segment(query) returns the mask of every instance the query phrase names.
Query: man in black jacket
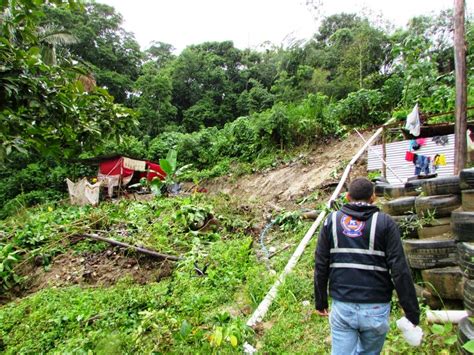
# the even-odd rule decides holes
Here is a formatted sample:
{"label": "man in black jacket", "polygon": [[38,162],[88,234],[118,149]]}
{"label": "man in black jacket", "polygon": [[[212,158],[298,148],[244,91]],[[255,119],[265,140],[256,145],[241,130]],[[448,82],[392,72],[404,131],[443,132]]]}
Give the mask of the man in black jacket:
{"label": "man in black jacket", "polygon": [[379,354],[382,349],[389,326],[390,301],[395,287],[407,319],[415,325],[419,323],[419,308],[413,283],[403,250],[398,227],[391,218],[372,205],[375,198],[373,184],[365,178],[356,178],[350,185],[347,197],[349,201],[340,210],[329,215],[321,229],[316,250],[314,280],[316,311],[320,316],[328,316],[328,303],[327,286],[329,280],[329,292],[332,298],[330,318],[332,342],[332,354],[340,355],[355,354]]}

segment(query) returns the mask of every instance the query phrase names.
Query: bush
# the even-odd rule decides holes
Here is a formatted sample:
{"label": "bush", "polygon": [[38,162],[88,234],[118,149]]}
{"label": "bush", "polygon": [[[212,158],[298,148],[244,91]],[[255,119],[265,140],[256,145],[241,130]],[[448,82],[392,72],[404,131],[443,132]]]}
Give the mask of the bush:
{"label": "bush", "polygon": [[15,214],[22,209],[30,207],[50,201],[58,200],[64,197],[64,193],[53,189],[47,189],[43,190],[37,190],[31,191],[27,193],[21,193],[12,199],[8,200],[3,206],[0,210],[0,219],[3,219],[7,217]]}
{"label": "bush", "polygon": [[358,91],[351,93],[344,99],[338,102],[335,107],[335,113],[337,118],[341,123],[352,126],[367,126],[382,123],[387,114],[383,110],[383,96],[379,90],[372,90],[362,89]]}

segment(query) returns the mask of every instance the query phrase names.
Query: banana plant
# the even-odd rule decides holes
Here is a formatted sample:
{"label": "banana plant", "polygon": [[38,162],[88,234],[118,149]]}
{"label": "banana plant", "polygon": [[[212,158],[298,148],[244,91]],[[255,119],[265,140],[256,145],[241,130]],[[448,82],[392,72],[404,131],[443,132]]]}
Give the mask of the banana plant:
{"label": "banana plant", "polygon": [[160,196],[164,191],[169,193],[169,188],[177,183],[177,177],[192,166],[192,164],[187,164],[177,169],[177,151],[174,149],[170,149],[167,154],[166,159],[159,159],[159,163],[161,167],[166,174],[165,180],[162,180],[157,177],[153,179],[150,183],[150,189],[155,195]]}

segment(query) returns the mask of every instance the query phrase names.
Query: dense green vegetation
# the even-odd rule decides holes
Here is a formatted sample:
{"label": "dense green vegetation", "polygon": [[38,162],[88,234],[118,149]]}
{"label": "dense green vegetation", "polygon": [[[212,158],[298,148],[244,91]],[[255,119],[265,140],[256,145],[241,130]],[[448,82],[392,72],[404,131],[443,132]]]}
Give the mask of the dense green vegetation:
{"label": "dense green vegetation", "polygon": [[[140,202],[122,201],[117,204],[104,203],[98,208],[64,206],[52,204],[29,210],[0,224],[3,235],[1,247],[3,270],[14,269],[9,280],[2,271],[0,282],[3,288],[25,276],[20,273],[27,263],[40,260],[47,269],[53,257],[72,250],[68,255],[86,257],[92,253],[108,248],[107,244],[84,240],[71,245],[74,236],[87,231],[107,231],[109,237],[170,253],[184,255],[185,259],[177,263],[172,273],[158,281],[140,286],[128,277],[109,287],[94,287],[87,284],[45,288],[25,298],[8,303],[0,308],[0,351],[10,354],[21,352],[65,352],[122,353],[177,352],[182,353],[241,352],[245,341],[269,352],[326,353],[330,350],[328,321],[313,314],[312,270],[314,242],[283,286],[262,327],[254,331],[244,326],[247,318],[268,290],[276,275],[267,269],[282,270],[292,250],[286,250],[266,262],[257,241],[252,242],[252,225],[260,220],[252,209],[244,209],[234,200],[225,195],[214,196],[196,195],[187,197]],[[297,213],[283,213],[276,217],[277,225],[270,230],[267,246],[296,245],[310,225],[302,222]],[[453,329],[429,324],[422,320],[426,340],[416,353],[431,354],[434,346],[448,353],[454,351]],[[210,213],[217,217],[221,224],[207,233],[192,231],[192,223],[204,218]],[[399,333],[393,328],[389,334],[386,347],[387,352],[410,352]],[[392,319],[400,318],[400,311],[394,298]],[[195,265],[202,270],[207,265],[204,276],[196,272]],[[29,279],[23,279],[21,284],[29,284]]]}
{"label": "dense green vegetation", "polygon": [[[417,101],[423,112],[438,113],[454,109],[454,68],[451,13],[414,17],[404,29],[389,30],[382,22],[354,14],[338,14],[326,18],[311,39],[286,45],[272,45],[261,51],[236,48],[231,41],[194,44],[176,54],[172,45],[158,41],[142,52],[133,35],[122,28],[122,16],[109,6],[92,2],[7,0],[0,3],[0,253],[0,299],[4,304],[0,309],[0,352],[19,353],[71,352],[86,353],[174,352],[179,353],[241,352],[245,341],[271,352],[327,352],[331,346],[324,339],[330,334],[327,321],[312,314],[312,254],[307,252],[293,274],[287,279],[262,328],[248,329],[245,322],[285,264],[294,246],[308,228],[296,211],[278,214],[269,241],[280,253],[266,263],[258,239],[263,209],[223,194],[215,196],[197,195],[102,204],[96,208],[66,206],[63,201],[66,179],[96,175],[95,168],[78,163],[77,158],[116,153],[158,161],[172,149],[177,149],[179,165],[193,164],[183,178],[197,181],[230,173],[236,176],[285,162],[298,149],[334,137],[342,137],[354,127],[363,128],[378,125],[391,115],[403,120]],[[108,244],[76,239],[83,233],[101,233],[113,239],[184,257],[156,282],[141,284],[127,276],[108,286],[83,283],[61,287],[45,286],[26,297],[35,279],[30,270],[47,275],[56,257],[86,258],[111,249]],[[423,325],[427,338],[419,353],[431,353],[433,346],[448,353],[453,350],[453,329]],[[410,352],[396,332],[390,332],[386,347],[388,352]],[[468,65],[473,65],[473,24],[467,21]],[[197,228],[215,218],[218,222],[208,230],[197,232]],[[474,101],[474,87],[469,86],[469,103]],[[394,299],[394,318],[401,314]],[[440,121],[453,119],[448,115],[436,118]]]}
{"label": "dense green vegetation", "polygon": [[[122,16],[111,7],[103,4],[68,5],[58,1],[43,6],[40,2],[7,1],[2,6],[0,58],[4,64],[0,81],[1,158],[4,167],[0,176],[0,201],[3,206],[0,217],[4,217],[17,207],[31,205],[64,191],[64,187],[30,183],[19,178],[39,169],[45,177],[54,176],[57,182],[68,176],[79,177],[85,168],[71,165],[67,160],[73,157],[117,153],[158,160],[172,147],[176,147],[182,164],[192,163],[195,170],[192,175],[201,178],[226,174],[234,163],[252,162],[256,159],[270,162],[277,152],[332,136],[343,135],[350,127],[377,125],[392,114],[402,119],[417,101],[422,111],[432,113],[450,111],[454,105],[452,22],[450,13],[412,18],[406,29],[388,30],[384,22],[350,14],[327,16],[311,40],[284,46],[269,46],[263,51],[235,48],[232,42],[210,42],[191,45],[180,53],[175,53],[172,45],[158,41],[142,52],[133,35],[122,28]],[[472,30],[468,21],[468,66],[472,63]],[[451,120],[452,116],[442,116],[437,120]],[[34,191],[45,189],[46,196]],[[470,87],[469,101],[474,96]],[[120,142],[113,138],[121,134]]]}

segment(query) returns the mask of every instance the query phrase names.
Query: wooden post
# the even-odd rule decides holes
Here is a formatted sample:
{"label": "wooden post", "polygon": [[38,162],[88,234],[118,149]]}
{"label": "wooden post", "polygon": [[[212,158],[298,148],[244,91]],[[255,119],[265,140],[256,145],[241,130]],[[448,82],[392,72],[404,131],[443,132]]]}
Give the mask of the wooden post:
{"label": "wooden post", "polygon": [[382,138],[382,148],[383,168],[382,172],[385,179],[387,178],[387,167],[385,162],[387,161],[386,142],[386,129],[387,128],[383,127]]}
{"label": "wooden post", "polygon": [[466,111],[467,92],[466,73],[466,55],[465,32],[465,0],[455,0],[454,19],[454,43],[456,86],[455,116],[456,120],[455,127],[455,149],[454,174],[457,175],[465,167],[467,150],[466,133],[467,128]]}

